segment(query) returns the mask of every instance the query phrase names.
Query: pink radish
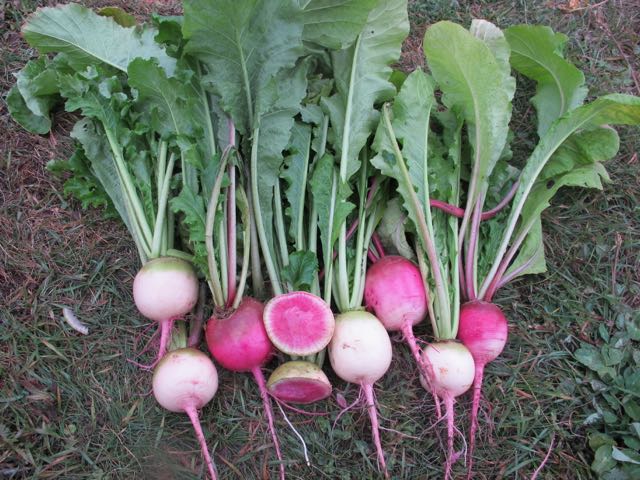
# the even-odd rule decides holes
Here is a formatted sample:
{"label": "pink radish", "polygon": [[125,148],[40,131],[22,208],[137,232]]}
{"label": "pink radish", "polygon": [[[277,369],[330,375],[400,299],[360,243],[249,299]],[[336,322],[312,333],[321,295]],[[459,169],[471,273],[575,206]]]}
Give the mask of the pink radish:
{"label": "pink radish", "polygon": [[148,261],[139,271],[136,275],[133,284],[133,296],[135,304],[141,314],[159,324],[161,331],[160,345],[156,362],[160,360],[165,354],[174,321],[188,313],[196,305],[198,298],[198,282],[197,277],[191,265],[184,260],[174,257],[160,257]]}
{"label": "pink radish", "polygon": [[335,332],[328,349],[331,364],[335,372],[339,377],[347,382],[359,384],[364,392],[370,418],[374,443],[376,448],[379,465],[387,479],[389,476],[379,435],[379,427],[376,404],[372,385],[386,373],[390,365],[392,357],[392,348],[389,336],[384,327],[376,317],[368,312],[356,310],[340,314],[336,318]]}
{"label": "pink radish", "polygon": [[[428,311],[428,301],[421,273],[418,267],[412,262],[404,257],[388,255],[378,260],[368,269],[365,282],[364,295],[365,304],[368,310],[372,311],[388,331],[401,331],[417,363],[424,378],[431,378],[431,367],[421,355],[412,327],[423,320],[426,316]],[[432,388],[438,419],[441,415],[439,402]]]}
{"label": "pink radish", "polygon": [[306,361],[289,361],[277,367],[270,376],[267,383],[267,387],[272,395],[285,402],[292,403],[307,404],[322,400],[331,395],[332,387],[327,377],[320,367],[314,363]]}
{"label": "pink radish", "polygon": [[173,350],[164,356],[156,366],[153,377],[153,392],[156,399],[163,408],[173,412],[183,412],[188,415],[192,423],[212,480],[216,479],[216,470],[208,449],[198,416],[198,411],[214,397],[218,387],[218,376],[215,366],[208,356],[200,351],[192,348],[184,348]]}
{"label": "pink radish", "polygon": [[478,426],[477,419],[480,401],[484,369],[485,365],[499,356],[503,350],[507,340],[508,332],[507,320],[499,307],[492,303],[476,300],[465,304],[461,307],[458,331],[458,337],[469,350],[475,361],[475,369],[473,397],[471,419],[468,472],[471,479],[472,471],[473,453],[475,445],[475,437]]}
{"label": "pink radish", "polygon": [[280,462],[280,477],[284,479],[284,467],[278,439],[275,430],[270,400],[263,373],[261,367],[268,362],[274,352],[274,347],[267,335],[263,321],[264,304],[250,297],[245,297],[235,311],[227,316],[212,316],[208,321],[205,334],[208,347],[214,359],[227,369],[236,372],[251,372],[258,385],[266,414],[277,457]]}
{"label": "pink radish", "polygon": [[335,326],[335,320],[329,305],[321,298],[305,291],[296,291],[276,296],[267,303],[264,310],[264,322],[267,334],[275,346],[281,351],[290,355],[307,356],[323,350],[328,344],[333,334]]}
{"label": "pink radish", "polygon": [[438,396],[444,400],[446,412],[448,446],[445,467],[445,480],[451,479],[451,471],[453,455],[454,415],[454,404],[455,398],[463,394],[471,387],[474,377],[474,360],[470,352],[463,344],[453,341],[443,341],[431,344],[424,349],[422,356],[432,367],[432,376],[428,385],[421,377],[421,382],[424,388],[429,391],[434,388]]}

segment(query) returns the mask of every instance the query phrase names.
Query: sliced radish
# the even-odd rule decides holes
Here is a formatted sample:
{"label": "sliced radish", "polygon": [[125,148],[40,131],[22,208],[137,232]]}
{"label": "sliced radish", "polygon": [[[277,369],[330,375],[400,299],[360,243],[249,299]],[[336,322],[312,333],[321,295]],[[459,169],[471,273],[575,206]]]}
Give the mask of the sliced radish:
{"label": "sliced radish", "polygon": [[290,361],[281,365],[273,371],[268,381],[267,386],[271,394],[280,400],[290,403],[307,404],[322,400],[330,396],[332,389],[331,384],[324,372],[314,363],[306,361]]}
{"label": "sliced radish", "polygon": [[276,296],[266,304],[264,312],[264,323],[268,336],[276,347],[283,352],[290,355],[305,356],[319,352],[328,345],[334,332],[335,320],[330,307],[319,297],[310,293],[299,291]]}

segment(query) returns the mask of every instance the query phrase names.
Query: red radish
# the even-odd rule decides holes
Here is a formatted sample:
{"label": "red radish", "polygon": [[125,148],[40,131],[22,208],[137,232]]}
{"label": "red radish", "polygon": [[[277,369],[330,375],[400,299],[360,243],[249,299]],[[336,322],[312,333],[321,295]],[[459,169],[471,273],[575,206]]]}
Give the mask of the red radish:
{"label": "red radish", "polygon": [[335,332],[328,349],[331,364],[336,374],[347,382],[359,384],[364,391],[371,423],[374,443],[376,447],[379,465],[387,479],[389,476],[379,435],[379,426],[373,388],[373,384],[386,373],[390,365],[392,357],[392,348],[389,336],[384,327],[376,317],[368,312],[356,310],[340,314],[336,318]]}
{"label": "red radish", "polygon": [[133,284],[133,296],[135,304],[142,315],[157,322],[161,329],[160,345],[156,362],[162,358],[165,353],[174,321],[188,313],[196,305],[198,298],[198,280],[192,266],[184,260],[174,257],[160,257],[148,261],[139,271],[135,277]]}
{"label": "red radish", "polygon": [[267,335],[263,320],[264,304],[250,297],[245,297],[235,311],[227,316],[212,316],[207,323],[206,332],[206,339],[209,350],[216,361],[229,370],[236,372],[251,372],[258,385],[266,414],[277,457],[280,462],[280,477],[284,480],[284,467],[278,439],[275,430],[270,400],[263,373],[261,367],[268,362],[274,352],[274,347]]}
{"label": "red radish", "polygon": [[156,366],[153,377],[153,393],[159,404],[166,409],[173,412],[183,412],[188,415],[192,423],[210,474],[213,480],[217,479],[215,467],[210,455],[198,416],[198,410],[208,403],[214,396],[218,387],[218,377],[216,369],[210,358],[200,351],[192,348],[183,348],[181,349],[173,350],[164,356]]}
{"label": "red radish", "polygon": [[[426,316],[428,311],[428,302],[421,273],[418,267],[412,261],[400,256],[387,255],[378,260],[368,269],[365,282],[364,295],[365,304],[368,310],[372,311],[388,331],[401,331],[417,363],[424,378],[431,378],[431,367],[421,355],[412,327],[423,320]],[[434,390],[430,389],[434,397],[437,415],[441,416],[439,403]]]}
{"label": "red radish", "polygon": [[267,386],[271,394],[280,400],[290,403],[307,404],[322,400],[331,395],[332,387],[327,377],[320,367],[314,363],[306,361],[290,361],[282,364],[273,371],[268,381]]}
{"label": "red radish", "polygon": [[310,293],[302,291],[296,291],[276,296],[267,303],[264,310],[264,322],[267,334],[275,346],[281,351],[290,355],[307,356],[319,352],[327,346],[333,334],[335,326],[335,320],[331,309],[323,299]]}
{"label": "red radish", "polygon": [[471,414],[471,419],[468,472],[471,479],[474,446],[475,448],[475,436],[478,426],[477,418],[480,401],[484,369],[485,365],[499,356],[503,350],[507,340],[508,332],[507,320],[499,307],[493,303],[477,300],[465,304],[461,307],[458,331],[458,337],[469,350],[475,361],[475,371],[472,409]]}
{"label": "red radish", "polygon": [[470,352],[463,344],[453,341],[443,341],[431,344],[425,348],[422,355],[432,366],[432,376],[428,385],[421,377],[422,384],[425,389],[430,391],[430,387],[434,388],[438,396],[444,400],[446,412],[448,445],[445,467],[445,480],[451,478],[451,470],[453,455],[454,418],[454,404],[455,398],[463,394],[471,387],[474,377],[474,360]]}

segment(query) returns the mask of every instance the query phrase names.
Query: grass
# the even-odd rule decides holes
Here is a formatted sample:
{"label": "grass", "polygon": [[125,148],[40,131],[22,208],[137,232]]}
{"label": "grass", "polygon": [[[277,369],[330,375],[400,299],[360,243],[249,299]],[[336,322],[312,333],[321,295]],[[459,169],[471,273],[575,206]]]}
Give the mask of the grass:
{"label": "grass", "polygon": [[[76,479],[203,478],[205,470],[187,417],[164,412],[149,395],[151,377],[128,364],[152,333],[132,306],[130,286],[137,267],[137,256],[124,228],[64,198],[60,182],[44,171],[46,161],[68,155],[72,146],[65,137],[72,120],[61,115],[52,137],[26,135],[9,118],[3,105],[0,117],[0,276],[0,478]],[[607,166],[613,182],[603,192],[563,191],[543,217],[549,274],[526,278],[501,292],[497,299],[505,308],[512,328],[510,341],[502,357],[488,366],[476,460],[476,479],[528,478],[541,462],[553,437],[555,448],[539,478],[591,478],[592,453],[586,443],[584,420],[594,407],[582,383],[585,373],[571,355],[580,342],[597,344],[597,327],[612,325],[618,314],[640,308],[638,251],[640,179],[637,154],[640,144],[638,131],[622,129],[620,155]],[[568,56],[584,70],[593,93],[616,91],[639,94],[631,72],[640,70],[637,60],[639,20],[632,1],[613,1],[568,13],[559,8],[570,2],[498,1],[455,2],[440,0],[411,1],[412,36],[406,43],[404,65],[421,65],[420,38],[426,25],[444,17],[467,25],[471,17],[485,17],[502,27],[523,22],[548,24],[570,36]],[[446,433],[443,425],[434,425],[431,404],[419,385],[409,352],[398,342],[391,370],[376,388],[380,405],[382,436],[394,478],[441,478]],[[290,478],[364,479],[377,477],[366,412],[354,408],[332,426],[340,408],[335,397],[311,410],[326,415],[308,416],[288,412],[289,419],[306,440],[312,466],[305,466],[301,445],[278,413],[278,425]],[[202,412],[203,426],[223,478],[270,478],[277,470],[256,387],[248,375],[232,375],[221,370],[220,393]],[[18,26],[40,2],[5,2],[0,81],[4,95],[13,82],[12,76],[32,54],[19,39]],[[61,320],[61,306],[69,306],[91,327],[88,337],[80,336]],[[466,433],[469,402],[464,397],[457,406],[459,428]],[[358,391],[333,378],[336,392],[353,402]],[[517,125],[519,142],[531,141],[533,133],[526,123]],[[139,1],[137,12],[143,17],[152,8]],[[416,334],[426,336],[426,326],[419,326]],[[461,476],[465,469],[459,462],[455,472]],[[523,113],[528,106],[522,102],[515,107]]]}

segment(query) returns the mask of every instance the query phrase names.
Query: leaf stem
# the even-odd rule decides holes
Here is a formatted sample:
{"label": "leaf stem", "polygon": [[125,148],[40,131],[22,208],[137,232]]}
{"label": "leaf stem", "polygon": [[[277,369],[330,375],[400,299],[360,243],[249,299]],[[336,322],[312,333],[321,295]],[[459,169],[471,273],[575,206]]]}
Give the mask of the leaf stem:
{"label": "leaf stem", "polygon": [[175,163],[175,155],[171,153],[166,169],[163,175],[163,182],[160,190],[158,194],[158,209],[155,222],[153,236],[151,251],[151,257],[154,258],[158,257],[161,253],[162,234],[164,229],[170,187],[170,183]]}

